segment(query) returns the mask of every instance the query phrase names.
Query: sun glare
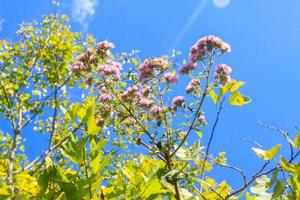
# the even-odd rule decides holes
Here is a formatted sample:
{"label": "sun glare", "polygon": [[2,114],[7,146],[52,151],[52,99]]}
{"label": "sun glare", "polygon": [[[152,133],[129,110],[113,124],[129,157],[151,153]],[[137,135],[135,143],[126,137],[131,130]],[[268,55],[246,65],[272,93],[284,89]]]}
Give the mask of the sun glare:
{"label": "sun glare", "polygon": [[231,0],[213,0],[214,5],[219,8],[223,8],[229,5],[230,1]]}

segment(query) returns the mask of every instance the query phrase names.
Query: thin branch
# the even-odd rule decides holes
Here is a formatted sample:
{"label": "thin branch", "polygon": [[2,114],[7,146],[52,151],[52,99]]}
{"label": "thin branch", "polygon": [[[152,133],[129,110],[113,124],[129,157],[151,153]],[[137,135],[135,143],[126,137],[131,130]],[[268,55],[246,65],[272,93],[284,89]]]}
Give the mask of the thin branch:
{"label": "thin branch", "polygon": [[275,130],[282,134],[288,141],[290,147],[290,151],[291,155],[290,156],[290,161],[294,156],[294,152],[293,147],[290,141],[291,141],[290,136],[289,138],[289,133],[285,131],[284,131],[274,124],[273,126],[268,124],[263,123],[259,121],[259,124],[263,126],[264,127],[274,130]]}
{"label": "thin branch", "polygon": [[[219,119],[220,114],[223,108],[223,104],[225,100],[225,98],[223,98],[220,104],[220,106],[217,113],[215,121],[213,125],[213,126],[210,136],[206,150],[205,155],[206,155],[203,162],[201,170],[200,179],[203,179],[204,173],[204,168],[208,158],[207,155],[209,155],[209,152],[213,138],[215,130],[217,126]],[[201,192],[201,187],[200,190]]]}
{"label": "thin branch", "polygon": [[242,141],[246,141],[252,143],[258,147],[264,150],[264,147],[258,143],[256,141],[244,138],[241,139]]}
{"label": "thin branch", "polygon": [[[67,136],[63,139],[57,144],[51,148],[46,151],[42,154],[34,159],[34,160],[21,170],[13,172],[16,173],[20,173],[20,172],[28,170],[41,159],[44,157],[46,157],[52,153],[54,151],[60,147],[66,142],[70,139],[70,136]],[[80,123],[77,127],[72,130],[71,133],[73,133],[80,129],[80,128],[83,124],[84,123]]]}
{"label": "thin branch", "polygon": [[14,116],[13,111],[12,105],[13,105],[11,101],[12,100],[10,100],[5,88],[1,82],[0,81],[0,85],[3,92],[6,100],[7,102],[8,108],[10,115],[11,122],[12,124],[12,128],[15,129],[16,127]]}
{"label": "thin branch", "polygon": [[284,170],[281,170],[283,178],[283,179],[285,183],[288,187],[292,194],[295,195],[295,192],[292,188],[290,184],[289,182],[288,184],[288,181],[286,177],[285,172]]}
{"label": "thin branch", "polygon": [[[150,146],[141,139],[136,139],[132,137],[124,130],[117,127],[114,128],[116,128],[122,132],[124,134],[130,139],[136,142],[136,143],[140,143],[144,146],[151,151],[154,150],[152,149],[157,147]],[[156,154],[160,159],[166,163],[167,163],[166,159],[161,155],[160,154]]]}
{"label": "thin branch", "polygon": [[207,68],[206,75],[206,81],[205,88],[200,101],[194,117],[185,136],[184,137],[181,142],[171,155],[171,157],[175,155],[176,153],[182,146],[186,141],[189,135],[192,130],[198,116],[201,112],[202,105],[206,96],[207,96],[209,83],[210,77],[210,72],[213,64],[212,59],[213,54],[210,58],[210,65],[208,70]]}
{"label": "thin branch", "polygon": [[[220,195],[212,186],[213,185],[211,185],[207,182],[203,180],[201,180],[202,182],[206,184],[206,185],[210,187],[211,191],[212,191],[216,194],[223,200],[225,200],[225,198]],[[200,185],[202,185],[201,183]]]}
{"label": "thin branch", "polygon": [[246,176],[244,172],[240,169],[236,167],[226,164],[224,164],[220,162],[214,158],[209,155],[204,153],[200,151],[199,153],[204,156],[205,156],[209,159],[216,163],[222,167],[229,168],[236,171],[241,174],[242,178],[244,182],[245,184],[246,182]]}
{"label": "thin branch", "polygon": [[[88,161],[86,159],[86,150],[85,145],[82,149],[82,153],[83,157],[84,167],[86,180],[89,180],[89,176],[88,169],[89,165],[88,167]],[[90,181],[88,181],[88,184],[89,196],[91,200],[93,195],[92,194],[91,185]],[[82,133],[81,136],[83,136]]]}
{"label": "thin branch", "polygon": [[53,136],[55,131],[55,126],[57,114],[58,105],[57,94],[57,86],[55,86],[54,101],[55,99],[55,106],[52,119],[53,120],[52,123],[50,138],[48,146],[48,151],[51,148]]}
{"label": "thin branch", "polygon": [[277,166],[267,171],[263,172],[263,171],[269,163],[269,161],[267,161],[258,172],[254,175],[253,175],[251,179],[247,182],[240,188],[234,191],[228,195],[227,195],[225,199],[229,199],[228,198],[233,196],[243,191],[250,185],[258,178],[264,175],[266,175],[270,173],[279,168],[281,168]]}
{"label": "thin branch", "polygon": [[7,174],[8,172],[8,184],[11,188],[13,192],[14,191],[13,180],[13,175],[14,163],[16,156],[17,152],[17,148],[18,142],[20,135],[20,131],[18,130],[14,130],[14,135],[12,147],[11,152],[9,158],[9,164]]}
{"label": "thin branch", "polygon": [[47,96],[45,98],[43,102],[37,112],[31,116],[28,120],[23,123],[23,125],[21,125],[21,128],[26,127],[30,122],[34,120],[36,116],[40,114],[40,113],[44,108],[47,102],[47,100],[48,100],[59,90],[68,83],[71,77],[72,76],[69,76],[64,83],[63,83],[59,86],[51,93]]}

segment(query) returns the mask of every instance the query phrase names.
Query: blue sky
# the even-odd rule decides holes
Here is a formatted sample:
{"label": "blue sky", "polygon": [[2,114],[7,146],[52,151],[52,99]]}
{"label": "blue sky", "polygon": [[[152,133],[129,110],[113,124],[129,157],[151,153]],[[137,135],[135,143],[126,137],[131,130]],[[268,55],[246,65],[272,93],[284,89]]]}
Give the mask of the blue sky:
{"label": "blue sky", "polygon": [[[222,38],[232,45],[232,52],[224,56],[221,61],[232,66],[233,70],[232,76],[247,83],[242,89],[242,93],[252,98],[251,104],[243,107],[237,107],[225,106],[221,122],[218,126],[212,148],[212,152],[226,151],[228,155],[228,161],[244,169],[251,175],[261,164],[251,150],[252,145],[239,139],[244,138],[252,139],[269,148],[283,141],[281,135],[275,132],[264,128],[258,124],[258,120],[269,123],[274,122],[281,128],[289,131],[292,135],[296,133],[294,126],[300,126],[300,90],[299,86],[300,74],[300,58],[299,54],[300,42],[300,0],[294,0],[285,1],[279,0],[231,0],[228,5],[222,8],[215,6],[212,0],[105,0],[71,0],[63,1],[58,9],[52,6],[50,0],[12,0],[1,3],[0,12],[0,39],[16,40],[15,32],[22,21],[40,20],[43,14],[56,11],[70,15],[73,30],[90,32],[99,40],[108,39],[116,44],[115,52],[128,51],[135,49],[141,50],[141,57],[154,56],[170,53],[172,48],[180,49],[186,58],[190,47],[199,38],[208,34],[213,34]],[[30,142],[35,136],[28,135],[28,152],[31,159],[40,153],[41,146],[45,143],[45,139],[38,145]],[[289,149],[284,144],[284,148]],[[234,184],[238,182],[233,180]]]}

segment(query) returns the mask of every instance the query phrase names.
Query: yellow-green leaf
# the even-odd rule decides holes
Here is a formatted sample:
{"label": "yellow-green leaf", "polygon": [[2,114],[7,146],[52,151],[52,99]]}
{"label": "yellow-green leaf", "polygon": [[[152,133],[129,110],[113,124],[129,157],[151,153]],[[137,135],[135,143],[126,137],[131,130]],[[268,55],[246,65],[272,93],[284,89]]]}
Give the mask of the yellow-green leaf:
{"label": "yellow-green leaf", "polygon": [[252,149],[258,156],[264,160],[269,160],[274,158],[278,153],[281,147],[281,144],[279,144],[269,150],[266,151],[258,148],[252,148]]}
{"label": "yellow-green leaf", "polygon": [[300,144],[300,132],[298,133],[297,134],[297,135],[294,140],[294,144],[296,148],[299,148]]}
{"label": "yellow-green leaf", "polygon": [[281,147],[281,144],[279,144],[269,150],[265,152],[265,160],[273,159],[278,153]]}
{"label": "yellow-green leaf", "polygon": [[217,104],[219,100],[219,95],[218,97],[212,87],[210,87],[208,88],[209,92],[209,95],[214,103]]}
{"label": "yellow-green leaf", "polygon": [[236,91],[235,93],[234,91],[230,97],[229,102],[232,105],[238,106],[242,106],[251,102],[251,99],[248,97],[242,95],[238,92]]}
{"label": "yellow-green leaf", "polygon": [[231,92],[235,92],[236,91],[246,83],[244,82],[240,81],[235,83],[231,86],[230,91]]}

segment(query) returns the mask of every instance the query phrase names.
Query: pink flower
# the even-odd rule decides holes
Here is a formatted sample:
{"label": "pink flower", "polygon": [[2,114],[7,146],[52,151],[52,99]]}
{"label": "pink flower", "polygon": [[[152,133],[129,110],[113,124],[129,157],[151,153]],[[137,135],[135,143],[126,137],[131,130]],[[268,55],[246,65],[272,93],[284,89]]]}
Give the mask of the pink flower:
{"label": "pink flower", "polygon": [[128,118],[124,121],[124,125],[125,124],[129,126],[130,125],[134,125],[134,124],[136,120],[133,118]]}
{"label": "pink flower", "polygon": [[166,72],[168,73],[165,73],[164,77],[167,82],[172,83],[177,83],[178,81],[178,75],[175,75],[177,74],[170,72]]}
{"label": "pink flower", "polygon": [[87,76],[89,77],[85,77],[84,79],[84,83],[85,83],[89,85],[91,85],[93,82],[93,77]]}
{"label": "pink flower", "polygon": [[231,81],[230,74],[232,71],[231,67],[227,66],[229,65],[223,64],[219,64],[218,66],[217,64],[216,70],[214,76],[215,82],[219,83],[223,85],[225,85],[225,84],[230,82]]}
{"label": "pink flower", "polygon": [[158,106],[155,106],[151,109],[150,114],[151,116],[155,118],[158,118],[163,110],[162,108]]}
{"label": "pink flower", "polygon": [[217,49],[222,52],[220,53],[230,52],[231,50],[231,49],[230,45],[225,42],[218,37],[212,35],[206,36],[200,39],[191,47],[190,56],[190,61],[193,62],[204,59],[204,57],[206,54],[214,49]]}
{"label": "pink flower", "polygon": [[100,102],[104,102],[112,100],[112,99],[111,95],[104,93],[102,94],[101,94],[99,98]]}
{"label": "pink flower", "polygon": [[85,66],[84,67],[84,63],[79,61],[76,61],[76,62],[72,64],[71,68],[73,73],[76,75],[80,75],[81,71],[83,71]]}
{"label": "pink flower", "polygon": [[185,89],[188,94],[195,92],[198,88],[198,87],[200,84],[200,80],[198,79],[194,79],[192,80],[191,80],[187,87],[185,88],[187,89]]}
{"label": "pink flower", "polygon": [[145,97],[144,92],[145,88],[143,88],[141,84],[138,83],[138,84],[133,85],[126,90],[123,94],[121,98],[125,101],[132,101],[136,98],[141,98]]}
{"label": "pink flower", "polygon": [[97,48],[105,49],[106,50],[110,49],[115,48],[115,45],[112,43],[106,40],[105,41],[99,42],[97,46],[99,47]]}
{"label": "pink flower", "polygon": [[105,76],[110,75],[115,75],[119,76],[119,75],[121,68],[121,64],[117,62],[113,61],[109,61],[105,63],[105,64],[98,67],[97,70],[99,73]]}
{"label": "pink flower", "polygon": [[80,54],[76,57],[77,62],[78,61],[84,62],[88,60],[88,56],[84,53]]}
{"label": "pink flower", "polygon": [[184,102],[185,104],[185,97],[182,96],[178,96],[173,99],[173,104],[176,106],[181,106]]}
{"label": "pink flower", "polygon": [[144,61],[145,62],[141,64],[139,68],[140,75],[140,79],[143,80],[148,78],[152,78],[156,76],[158,70],[163,70],[168,64],[168,62],[162,58],[151,58],[153,59],[148,59]]}
{"label": "pink flower", "polygon": [[190,63],[186,65],[185,65],[180,68],[179,72],[181,75],[186,74],[187,74],[191,71],[197,68],[197,64],[195,63]]}
{"label": "pink flower", "polygon": [[139,101],[139,103],[142,107],[147,108],[151,105],[152,101],[148,99],[144,98],[141,98]]}
{"label": "pink flower", "polygon": [[187,93],[188,94],[192,93],[196,90],[195,89],[192,85],[189,84],[185,89],[185,90]]}
{"label": "pink flower", "polygon": [[201,125],[205,126],[206,125],[207,125],[206,119],[204,115],[200,115],[198,118],[199,121]]}
{"label": "pink flower", "polygon": [[86,51],[88,55],[92,55],[94,51],[92,48],[88,48],[87,51]]}
{"label": "pink flower", "polygon": [[115,47],[114,44],[108,41],[104,41],[99,43],[98,43],[96,51],[99,56],[104,58],[108,56],[109,54],[109,50]]}

